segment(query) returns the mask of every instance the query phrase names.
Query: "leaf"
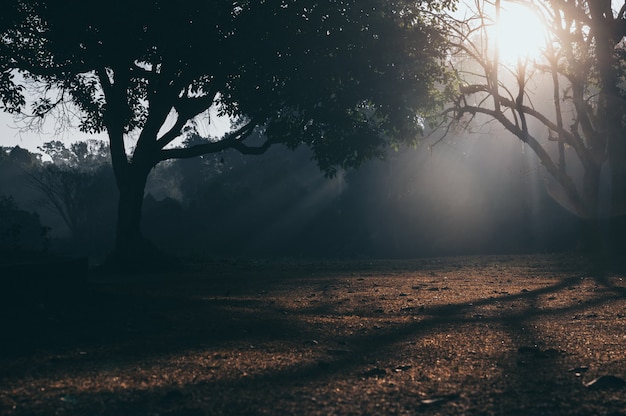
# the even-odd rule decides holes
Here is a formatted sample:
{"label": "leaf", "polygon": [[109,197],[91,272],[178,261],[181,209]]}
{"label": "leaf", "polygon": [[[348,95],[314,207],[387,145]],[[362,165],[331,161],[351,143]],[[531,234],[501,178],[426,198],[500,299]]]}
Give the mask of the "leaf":
{"label": "leaf", "polygon": [[622,378],[610,375],[604,375],[584,384],[588,388],[594,390],[615,390],[622,389],[626,388],[626,380],[622,379]]}

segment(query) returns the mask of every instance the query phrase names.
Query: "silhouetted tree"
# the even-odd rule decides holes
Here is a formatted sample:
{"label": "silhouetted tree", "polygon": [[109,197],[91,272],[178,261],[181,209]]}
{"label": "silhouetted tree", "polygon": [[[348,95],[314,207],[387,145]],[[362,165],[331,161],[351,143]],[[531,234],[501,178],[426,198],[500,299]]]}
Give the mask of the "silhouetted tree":
{"label": "silhouetted tree", "polygon": [[94,173],[83,171],[76,167],[66,167],[48,164],[33,171],[29,174],[31,184],[45,196],[43,201],[45,206],[60,216],[70,231],[73,238],[79,241],[84,241],[84,232],[88,214],[86,209],[90,196],[88,192],[94,182]]}
{"label": "silhouetted tree", "polygon": [[89,238],[99,238],[94,232],[104,216],[102,212],[104,208],[108,208],[106,198],[112,196],[107,191],[107,180],[110,173],[110,167],[108,150],[104,142],[93,140],[89,140],[74,143],[67,147],[62,141],[52,141],[43,144],[40,149],[53,160],[46,163],[34,165],[26,170],[30,184],[43,195],[42,206],[50,210],[60,217],[68,228],[75,243],[86,244]]}
{"label": "silhouetted tree", "polygon": [[110,155],[106,143],[100,140],[88,139],[89,140],[80,141],[70,144],[68,148],[62,141],[58,140],[47,142],[38,148],[44,154],[50,157],[53,164],[60,166],[78,168],[87,171],[97,170],[104,165],[110,164]]}
{"label": "silhouetted tree", "polygon": [[84,244],[88,235],[89,223],[94,221],[91,214],[94,207],[94,197],[97,192],[94,188],[99,184],[99,176],[103,176],[101,171],[108,169],[108,153],[104,143],[94,140],[72,143],[68,149],[62,141],[53,141],[45,143],[40,148],[44,153],[51,158],[53,162],[34,166],[27,170],[29,181],[43,196],[43,205],[61,217],[76,241]]}
{"label": "silhouetted tree", "polygon": [[[626,4],[618,11],[611,10],[611,0],[555,1],[524,0],[515,2],[535,11],[545,23],[547,38],[542,54],[538,58],[519,57],[516,63],[500,61],[496,32],[489,32],[506,1],[476,1],[476,14],[467,20],[457,21],[449,26],[454,52],[452,64],[458,75],[458,89],[453,105],[447,110],[445,123],[468,125],[471,120],[495,121],[528,146],[536,154],[551,177],[549,193],[569,210],[593,222],[596,235],[591,237],[594,245],[601,244],[598,228],[599,219],[606,216],[615,218],[626,214],[626,106],[624,84],[626,77],[624,38],[626,34]],[[601,174],[604,169],[608,174],[611,194],[604,206],[601,200]],[[578,166],[582,167],[582,175],[577,177]],[[541,101],[552,103],[547,108]]]}
{"label": "silhouetted tree", "polygon": [[[436,107],[441,100],[435,84],[446,81],[441,63],[445,52],[443,37],[430,14],[450,5],[450,0],[419,2],[400,0],[364,0],[203,1],[169,2],[153,0],[108,2],[104,8],[80,0],[58,1],[10,0],[5,6],[10,12],[1,25],[0,62],[5,109],[23,108],[22,96],[11,71],[19,70],[30,85],[43,85],[42,94],[33,105],[34,116],[77,114],[81,130],[92,132],[107,131],[119,194],[116,253],[121,262],[134,262],[146,249],[140,230],[142,203],[148,174],[157,164],[168,159],[193,157],[232,148],[244,154],[260,154],[276,143],[294,148],[303,144],[311,147],[320,168],[332,176],[338,167],[356,167],[369,158],[381,156],[388,144],[416,141],[422,130],[422,115]],[[177,140],[195,132],[194,124],[202,114],[230,116],[234,128],[221,137],[186,147],[177,145]],[[127,142],[131,136],[138,139],[132,152]],[[263,141],[252,142],[255,133],[262,133]]]}
{"label": "silhouetted tree", "polygon": [[27,168],[40,163],[40,155],[35,154],[30,152],[26,149],[24,149],[19,146],[14,146],[16,147],[11,148],[8,155],[9,156],[9,160],[16,164],[17,164],[24,168]]}

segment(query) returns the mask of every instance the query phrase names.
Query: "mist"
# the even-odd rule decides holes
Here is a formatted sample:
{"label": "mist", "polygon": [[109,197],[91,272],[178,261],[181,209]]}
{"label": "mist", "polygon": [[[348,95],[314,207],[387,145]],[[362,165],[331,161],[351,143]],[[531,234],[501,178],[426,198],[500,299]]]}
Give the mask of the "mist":
{"label": "mist", "polygon": [[160,189],[154,181],[148,187],[150,192],[159,192],[161,203],[170,197],[180,203],[181,221],[170,220],[177,233],[177,239],[162,233],[161,227],[151,228],[150,210],[158,210],[158,201],[146,208],[145,233],[167,249],[206,255],[259,257],[274,256],[301,257],[340,257],[402,258],[483,253],[530,253],[573,249],[581,243],[581,220],[558,204],[548,193],[546,174],[534,155],[518,141],[509,136],[491,134],[446,139],[432,149],[426,144],[389,153],[387,159],[370,161],[356,171],[340,172],[335,178],[325,178],[318,170],[307,149],[292,152],[281,148],[271,149],[265,156],[251,158],[227,152],[221,158],[223,171],[214,177],[192,201],[175,199],[183,193],[175,186]]}
{"label": "mist", "polygon": [[[385,159],[369,161],[357,170],[341,171],[333,178],[325,177],[319,170],[308,149],[300,148],[293,151],[277,146],[261,156],[244,156],[232,151],[158,165],[152,172],[146,190],[142,228],[147,238],[164,250],[182,256],[213,258],[233,257],[340,258],[408,258],[471,254],[525,253],[568,250],[580,245],[582,221],[552,198],[547,175],[533,154],[518,141],[504,134],[489,133],[447,138],[431,148],[427,141],[416,147],[390,151]],[[0,194],[13,196],[20,208],[38,213],[44,226],[49,227],[53,247],[62,250],[77,250],[97,261],[103,259],[113,240],[116,194],[112,173],[103,174],[90,206],[107,207],[106,212],[90,213],[93,225],[88,231],[88,243],[75,244],[60,218],[44,206],[44,197],[26,184],[20,169],[6,170],[11,157],[5,156]]]}

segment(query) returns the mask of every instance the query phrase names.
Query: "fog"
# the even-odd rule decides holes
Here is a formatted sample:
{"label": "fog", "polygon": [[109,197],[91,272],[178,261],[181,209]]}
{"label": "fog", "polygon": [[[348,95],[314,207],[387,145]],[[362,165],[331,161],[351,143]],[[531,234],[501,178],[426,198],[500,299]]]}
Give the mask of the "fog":
{"label": "fog", "polygon": [[[391,150],[385,160],[370,161],[357,170],[339,172],[334,178],[326,178],[318,169],[309,150],[304,148],[291,151],[281,147],[272,148],[263,156],[243,156],[233,151],[159,165],[152,173],[147,187],[143,223],[144,234],[160,248],[180,255],[207,258],[242,257],[333,258],[407,258],[449,255],[544,252],[573,249],[581,242],[581,220],[557,203],[548,193],[546,173],[532,153],[510,135],[490,133],[447,138],[431,147],[427,139],[417,147]],[[43,207],[44,198],[25,182],[18,169],[10,171],[5,167],[0,186],[0,194],[12,195],[21,209],[38,212],[43,225],[51,228],[52,248],[79,252],[99,261],[112,246],[115,218],[116,193],[111,173],[104,175],[90,205],[99,209],[86,233],[88,241],[75,244],[59,216]]]}
{"label": "fog", "polygon": [[358,170],[340,174],[336,178],[326,179],[317,169],[306,149],[291,153],[284,149],[276,149],[261,158],[246,160],[246,166],[237,166],[237,156],[225,157],[225,166],[235,165],[220,178],[233,186],[228,191],[234,203],[207,195],[208,200],[196,209],[207,210],[201,224],[206,232],[193,234],[201,238],[192,245],[200,248],[204,243],[225,254],[262,255],[364,257],[415,257],[452,254],[526,252],[566,249],[576,244],[578,227],[576,218],[553,201],[545,191],[545,174],[533,154],[526,151],[518,141],[508,137],[483,137],[448,139],[430,150],[427,146],[391,152],[385,161],[371,161]]}

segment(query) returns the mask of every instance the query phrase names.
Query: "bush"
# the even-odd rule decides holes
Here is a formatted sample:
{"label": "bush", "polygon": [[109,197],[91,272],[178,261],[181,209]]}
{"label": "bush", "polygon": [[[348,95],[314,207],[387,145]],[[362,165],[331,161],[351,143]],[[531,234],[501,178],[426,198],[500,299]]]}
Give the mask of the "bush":
{"label": "bush", "polygon": [[49,228],[42,226],[38,214],[34,213],[30,213],[20,209],[15,202],[12,197],[0,196],[0,262],[19,261],[44,254],[47,250],[48,244],[48,236]]}

